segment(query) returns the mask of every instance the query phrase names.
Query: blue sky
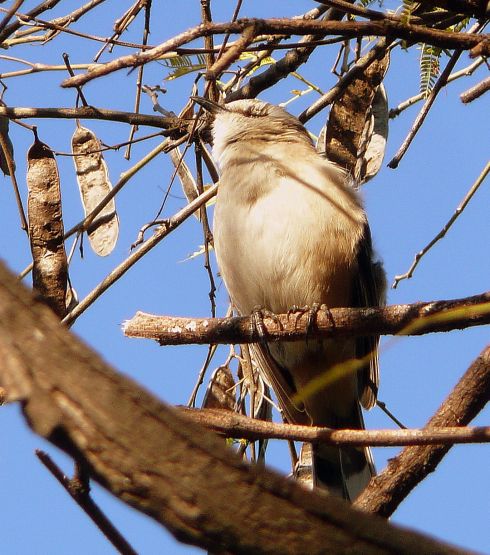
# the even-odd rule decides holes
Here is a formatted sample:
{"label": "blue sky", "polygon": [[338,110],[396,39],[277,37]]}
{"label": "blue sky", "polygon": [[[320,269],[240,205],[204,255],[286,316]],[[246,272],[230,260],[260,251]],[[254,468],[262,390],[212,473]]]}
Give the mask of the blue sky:
{"label": "blue sky", "polygon": [[[414,256],[442,227],[488,161],[488,98],[484,97],[466,106],[459,101],[459,94],[484,77],[484,67],[473,78],[458,80],[441,92],[425,123],[397,170],[384,169],[362,190],[377,250],[383,259],[389,280],[408,268]],[[186,260],[202,242],[200,226],[193,217],[149,254],[78,320],[73,330],[121,372],[131,376],[168,403],[185,405],[206,354],[206,347],[159,347],[152,342],[124,338],[120,326],[138,310],[169,315],[204,316],[210,313],[206,273],[201,258]],[[27,429],[17,404],[0,409],[0,487],[3,507],[0,532],[4,554],[114,553],[112,547],[41,465],[33,454],[36,448],[46,449],[68,474],[72,471],[69,459]],[[423,426],[488,341],[488,330],[484,328],[412,338],[382,340],[380,397],[409,428]],[[489,445],[455,446],[435,472],[416,488],[394,515],[392,521],[475,550],[488,551],[488,527],[490,479],[488,471]],[[490,273],[488,208],[490,191],[486,181],[446,237],[422,261],[412,279],[389,291],[389,304],[461,297],[487,291]],[[98,258],[85,243],[84,258],[76,254],[69,273],[81,299],[110,271],[126,257],[140,227],[154,217],[173,173],[168,159],[161,155],[129,182],[116,200],[122,229],[117,247],[107,259]],[[176,543],[164,528],[120,503],[95,485],[94,497],[139,553],[193,553],[195,548]],[[9,80],[5,101],[12,106],[74,106],[75,93],[59,88],[65,72],[48,72]],[[0,222],[0,256],[17,273],[30,262],[26,236],[20,231],[10,182],[0,177]],[[135,74],[123,71],[88,85],[84,90],[90,104],[114,109],[133,110]],[[88,49],[82,39],[63,38],[43,46],[26,45],[5,53],[33,61],[62,64],[61,52],[68,51],[72,63],[88,62],[99,47],[94,42]],[[386,81],[390,108],[418,92],[418,51],[395,52]],[[150,43],[155,44],[199,22],[199,1],[184,0],[178,12],[169,14],[161,3],[155,2]],[[169,92],[159,100],[167,110],[180,111],[190,93],[194,75],[162,84],[169,69],[155,62],[146,69],[144,83],[165,85]],[[62,183],[65,230],[83,217],[71,158],[58,157]],[[303,13],[315,3],[244,0],[243,15],[278,16]],[[101,35],[109,35],[112,22],[131,2],[108,2],[75,28]],[[57,151],[68,151],[75,121],[38,120],[40,138]],[[301,73],[325,91],[336,82],[330,71],[336,51],[318,51]],[[399,148],[420,107],[419,103],[391,122],[385,164]],[[25,156],[33,134],[13,124],[10,132],[15,145],[18,181],[25,198]],[[158,142],[135,144],[130,163],[119,152],[106,154],[112,182]],[[129,131],[124,124],[84,122],[108,144],[125,141]],[[260,97],[277,104],[290,98],[291,90],[304,87],[300,82],[290,78]],[[288,473],[288,458],[284,446],[272,445],[268,464]],[[168,217],[186,203],[177,182],[163,213]],[[376,408],[365,417],[369,428],[386,428],[392,425]],[[287,106],[291,113],[298,114],[316,98],[313,92]],[[375,449],[376,465],[381,470],[398,449]],[[229,19],[232,6],[216,1],[215,20]],[[221,283],[218,292],[219,314],[226,312],[227,297]],[[141,20],[132,25],[128,40],[140,41]],[[63,2],[52,16],[67,13],[80,2]],[[326,117],[323,112],[307,125],[316,134]],[[0,59],[0,72],[18,69],[20,65]],[[473,424],[489,424],[488,407]],[[220,365],[227,350],[221,349],[211,367]],[[152,113],[151,102],[143,97],[142,111]],[[462,68],[471,62],[465,52],[457,67]],[[35,4],[25,1],[25,10]]]}

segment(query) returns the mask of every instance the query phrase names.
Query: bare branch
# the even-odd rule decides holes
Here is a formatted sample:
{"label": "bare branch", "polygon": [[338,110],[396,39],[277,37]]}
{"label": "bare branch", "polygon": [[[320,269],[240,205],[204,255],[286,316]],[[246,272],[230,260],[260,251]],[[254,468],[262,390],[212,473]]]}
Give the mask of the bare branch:
{"label": "bare branch", "polygon": [[488,162],[479,176],[456,209],[451,217],[441,230],[423,249],[416,254],[413,262],[408,271],[403,274],[395,276],[392,287],[396,288],[399,282],[405,279],[410,279],[412,276],[421,259],[433,246],[436,243],[445,236],[447,232],[466,207],[469,202],[476,192],[490,171],[490,162]]}
{"label": "bare branch", "polygon": [[479,83],[469,89],[460,95],[461,101],[464,103],[468,103],[478,98],[490,90],[490,77],[487,77]]}
{"label": "bare branch", "polygon": [[118,266],[83,299],[63,320],[65,324],[70,325],[98,298],[114,283],[121,277],[140,259],[172,231],[184,222],[191,215],[216,194],[217,190],[217,185],[213,185],[202,194],[159,227],[155,232],[154,235],[147,240],[134,252],[124,261]]}
{"label": "bare branch", "polygon": [[396,169],[401,159],[405,154],[416,134],[422,125],[438,94],[447,83],[449,77],[459,58],[462,53],[462,49],[458,49],[452,54],[451,58],[442,72],[419,113],[416,118],[413,125],[406,138],[393,158],[388,164],[388,168]]}
{"label": "bare branch", "polygon": [[[318,312],[314,327],[308,326],[308,312],[278,315],[274,318],[264,317],[264,325],[267,341],[303,341],[307,333],[309,337],[327,337],[377,335],[419,335],[434,332],[446,331],[490,323],[490,291],[476,296],[443,301],[424,302],[407,305],[394,305],[382,308],[337,308],[329,309],[323,306]],[[249,316],[226,318],[186,318],[166,316],[157,316],[138,312],[133,318],[123,324],[123,331],[126,336],[159,340],[161,345],[251,343],[261,341]]]}
{"label": "bare branch", "polygon": [[275,439],[322,443],[328,445],[372,446],[379,447],[418,445],[431,445],[440,444],[449,445],[463,443],[485,443],[490,442],[490,427],[451,427],[432,429],[373,430],[339,430],[328,428],[284,424],[254,419],[245,416],[228,410],[216,409],[192,409],[181,407],[177,407],[186,417],[219,434],[231,438],[239,438],[255,441],[262,439]]}
{"label": "bare branch", "polygon": [[130,545],[90,496],[90,492],[87,486],[76,476],[71,479],[66,476],[54,462],[48,454],[40,450],[36,450],[36,455],[44,465],[58,481],[71,497],[95,524],[104,535],[122,555],[137,555],[136,551]]}
{"label": "bare branch", "polygon": [[[389,117],[393,118],[397,117],[400,113],[414,104],[426,98],[425,93],[420,93],[415,95],[400,103],[397,107],[390,109],[389,113]],[[447,84],[459,78],[472,75],[477,68],[484,63],[485,59],[480,58],[465,68],[455,72],[450,75],[447,80]]]}
{"label": "bare branch", "polygon": [[[367,488],[354,503],[357,508],[387,517],[393,513],[401,502],[418,483],[434,470],[450,448],[450,445],[433,445],[422,447],[407,447],[396,457],[390,460],[386,469],[377,476],[373,478]],[[451,393],[432,418],[428,422],[424,429],[428,431],[447,426],[466,426],[482,409],[490,399],[490,346],[488,346],[472,364]]]}
{"label": "bare branch", "polygon": [[41,108],[19,107],[0,107],[0,116],[5,116],[12,119],[50,118],[61,119],[92,119],[114,121],[136,125],[144,125],[173,131],[178,130],[183,130],[187,124],[177,117],[166,117],[111,110],[88,106],[77,108]]}
{"label": "bare branch", "polygon": [[[26,14],[28,18],[35,17],[44,12],[51,9],[57,5],[61,0],[45,0],[32,9]],[[0,43],[1,43],[24,24],[19,18],[18,20],[6,26],[0,34]]]}
{"label": "bare branch", "polygon": [[479,45],[482,51],[479,55],[490,55],[490,41],[485,41],[485,35],[451,32],[435,29],[431,29],[421,25],[409,25],[388,20],[363,22],[351,21],[342,22],[332,21],[320,21],[285,19],[260,19],[246,18],[227,23],[212,23],[202,24],[176,35],[164,43],[146,51],[121,57],[104,64],[94,67],[92,71],[69,78],[62,82],[62,87],[73,87],[77,85],[82,85],[94,79],[118,70],[130,67],[135,67],[156,60],[162,55],[198,38],[203,36],[227,33],[241,33],[248,27],[254,25],[258,33],[306,35],[335,34],[347,37],[355,37],[372,35],[406,39],[412,41],[419,41],[450,49],[456,48],[464,50],[473,49]]}

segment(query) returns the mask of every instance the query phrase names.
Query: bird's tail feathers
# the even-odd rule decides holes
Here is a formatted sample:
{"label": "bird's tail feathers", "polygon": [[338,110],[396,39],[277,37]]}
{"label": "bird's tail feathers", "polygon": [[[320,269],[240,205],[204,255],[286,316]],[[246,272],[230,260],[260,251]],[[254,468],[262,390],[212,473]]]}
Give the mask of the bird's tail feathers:
{"label": "bird's tail feathers", "polygon": [[[296,475],[299,480],[310,487],[316,486],[331,494],[351,502],[355,500],[368,484],[372,477],[376,474],[371,450],[367,447],[340,447],[319,444],[315,445],[303,444],[297,467]],[[337,422],[335,427],[342,428],[363,429],[364,425],[361,411],[358,405],[347,421],[341,424]]]}

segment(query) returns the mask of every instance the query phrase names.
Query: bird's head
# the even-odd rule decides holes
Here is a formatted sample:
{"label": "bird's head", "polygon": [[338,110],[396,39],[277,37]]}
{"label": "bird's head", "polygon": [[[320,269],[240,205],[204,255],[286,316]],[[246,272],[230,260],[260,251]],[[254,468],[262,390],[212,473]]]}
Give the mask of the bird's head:
{"label": "bird's head", "polygon": [[264,143],[271,142],[275,144],[284,141],[299,140],[304,139],[311,145],[311,141],[305,129],[298,119],[279,106],[255,99],[238,100],[222,105],[201,97],[193,97],[194,101],[202,107],[213,116],[212,134],[213,140],[213,153],[216,159],[220,160],[223,153],[230,146],[235,145],[239,148],[245,147],[247,143]]}

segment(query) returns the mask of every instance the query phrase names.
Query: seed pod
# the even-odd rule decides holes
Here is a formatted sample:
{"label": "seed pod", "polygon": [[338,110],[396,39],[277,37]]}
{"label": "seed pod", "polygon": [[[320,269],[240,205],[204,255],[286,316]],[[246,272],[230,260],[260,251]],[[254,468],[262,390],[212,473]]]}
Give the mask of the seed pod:
{"label": "seed pod", "polygon": [[379,172],[382,164],[385,152],[388,134],[388,123],[389,119],[388,102],[384,85],[380,84],[376,91],[371,107],[371,116],[367,118],[359,149],[359,153],[355,171],[355,176],[358,182],[365,183]]}
{"label": "seed pod", "polygon": [[212,375],[208,385],[207,390],[202,405],[203,408],[216,408],[225,410],[234,411],[236,402],[235,393],[235,383],[229,367],[225,366],[219,366]]}
{"label": "seed pod", "polygon": [[67,286],[67,260],[64,243],[64,233],[62,217],[60,185],[59,175],[56,160],[50,148],[36,137],[35,141],[28,151],[28,167],[27,171],[29,236],[33,261],[33,286],[58,316],[63,317],[66,311],[65,301]]}
{"label": "seed pod", "polygon": [[[82,202],[86,216],[108,195],[112,188],[109,178],[107,166],[100,151],[101,143],[92,131],[82,126],[77,126],[72,138],[72,149],[78,184]],[[95,253],[101,256],[108,256],[112,251],[117,241],[119,230],[119,223],[116,211],[114,199],[111,199],[91,224],[88,230],[90,244]]]}
{"label": "seed pod", "polygon": [[[325,153],[327,158],[345,168],[355,178],[355,182],[358,186],[373,176],[374,166],[369,169],[369,175],[366,174],[367,159],[365,157],[368,146],[371,141],[375,123],[373,117],[375,97],[389,66],[389,50],[379,51],[378,57],[360,76],[355,78],[344,90],[342,96],[335,101],[331,108],[324,138],[317,148]],[[376,172],[381,165],[384,150],[375,157],[379,162]],[[387,130],[387,119],[384,134],[386,140]],[[382,100],[379,94],[377,100]]]}
{"label": "seed pod", "polygon": [[[0,142],[0,168],[4,175],[9,175],[10,173],[9,167],[7,159],[7,155],[3,149],[6,148],[12,160],[12,169],[15,170],[15,162],[13,159],[13,146],[11,141],[9,137],[9,119],[5,117],[0,117],[0,133],[1,137]],[[0,102],[0,107],[2,104]]]}

